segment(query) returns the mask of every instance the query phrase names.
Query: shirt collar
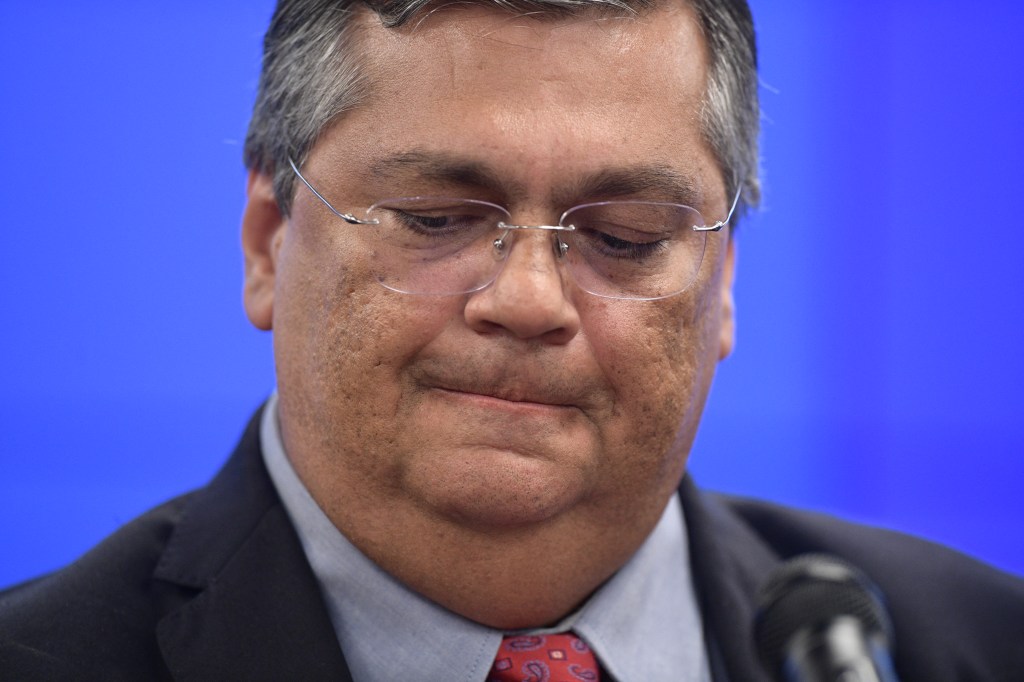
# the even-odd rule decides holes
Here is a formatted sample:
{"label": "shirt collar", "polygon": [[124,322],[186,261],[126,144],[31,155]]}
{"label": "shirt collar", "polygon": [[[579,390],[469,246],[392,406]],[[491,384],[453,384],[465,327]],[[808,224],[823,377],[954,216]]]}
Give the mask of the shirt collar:
{"label": "shirt collar", "polygon": [[[306,555],[319,582],[338,640],[354,678],[362,682],[384,682],[405,678],[414,670],[417,678],[484,682],[504,634],[462,617],[412,591],[376,565],[346,539],[320,509],[294,471],[283,448],[277,417],[276,393],[269,400],[260,426],[263,457],[271,478],[298,533]],[[703,641],[700,616],[689,571],[686,531],[678,498],[673,496],[655,529],[632,558],[579,609],[550,631],[572,630],[586,640],[616,682],[634,682],[669,678],[688,682],[710,680]]]}

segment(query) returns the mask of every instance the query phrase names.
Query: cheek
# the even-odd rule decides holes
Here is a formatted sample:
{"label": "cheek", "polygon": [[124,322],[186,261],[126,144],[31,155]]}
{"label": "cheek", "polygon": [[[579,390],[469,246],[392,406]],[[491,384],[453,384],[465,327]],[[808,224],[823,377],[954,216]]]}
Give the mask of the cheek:
{"label": "cheek", "polygon": [[684,296],[659,302],[603,303],[599,322],[590,340],[598,361],[615,390],[616,405],[608,440],[609,449],[629,455],[620,455],[617,467],[623,475],[660,478],[670,483],[680,475],[696,429],[714,369],[717,335],[711,332],[718,315],[713,296],[705,292],[700,297]]}
{"label": "cheek", "polygon": [[[700,333],[695,321],[694,301],[660,302],[614,302],[605,305],[604,313],[592,327],[596,329],[590,338],[596,357],[616,391],[620,412],[633,404],[652,404],[669,399],[677,406],[676,396],[682,394],[693,382]],[[667,410],[654,410],[663,415]]]}
{"label": "cheek", "polygon": [[396,412],[401,390],[400,373],[414,355],[443,330],[453,302],[394,293],[379,285],[369,266],[373,256],[342,226],[320,226],[307,218],[286,240],[282,248],[275,308],[274,341],[279,384],[293,396],[310,396],[302,410],[318,420],[317,431],[336,431],[343,426],[356,427],[360,423],[350,415],[360,414],[364,419]]}
{"label": "cheek", "polygon": [[645,302],[612,302],[604,305],[604,314],[592,326],[590,340],[597,361],[614,391],[615,399],[611,437],[614,442],[608,444],[613,448],[632,445],[637,451],[641,447],[656,450],[674,428],[678,411],[680,387],[687,383],[689,373],[685,355],[677,351],[683,345],[684,329],[672,324],[668,316],[651,314],[650,304]]}
{"label": "cheek", "polygon": [[377,244],[361,232],[371,228],[348,225],[331,215],[312,199],[296,203],[292,224],[295,228],[290,230],[282,248],[280,282],[285,314],[292,318],[282,327],[291,331],[297,328],[305,335],[309,353],[325,360],[332,358],[346,365],[358,357],[360,366],[367,368],[388,364],[387,352],[402,354],[428,334],[437,317],[433,299],[422,299],[389,291],[378,283],[373,267]]}

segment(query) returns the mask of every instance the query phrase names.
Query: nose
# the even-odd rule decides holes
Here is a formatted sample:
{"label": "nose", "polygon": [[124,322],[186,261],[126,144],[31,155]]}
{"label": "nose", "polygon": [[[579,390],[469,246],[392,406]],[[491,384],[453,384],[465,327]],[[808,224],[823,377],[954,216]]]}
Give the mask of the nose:
{"label": "nose", "polygon": [[509,253],[502,269],[491,285],[471,295],[464,312],[469,327],[480,333],[506,333],[523,340],[537,339],[554,344],[568,343],[579,331],[580,323],[579,314],[566,289],[568,283],[563,268],[559,267],[552,235],[549,231],[529,229],[507,234],[506,239]]}

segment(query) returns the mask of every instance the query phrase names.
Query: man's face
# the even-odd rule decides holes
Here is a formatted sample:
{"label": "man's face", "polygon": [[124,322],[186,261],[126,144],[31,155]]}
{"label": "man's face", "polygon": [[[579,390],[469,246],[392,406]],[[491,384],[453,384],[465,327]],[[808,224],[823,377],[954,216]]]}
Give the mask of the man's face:
{"label": "man's face", "polygon": [[[392,514],[416,514],[466,527],[489,529],[546,525],[651,528],[682,474],[716,362],[731,347],[731,250],[726,233],[710,234],[698,280],[681,295],[651,302],[599,298],[577,288],[555,255],[549,231],[518,232],[502,273],[490,287],[457,296],[417,296],[388,291],[375,280],[366,227],[344,224],[300,185],[290,219],[273,218],[268,179],[254,175],[246,217],[247,309],[256,325],[274,328],[282,430],[289,457],[314,496],[341,529],[357,537]],[[302,171],[339,210],[358,214],[382,198],[431,195],[478,199],[504,205],[518,224],[551,225],[571,205],[610,199],[684,200],[660,187],[636,187],[616,196],[582,193],[599,176],[645,177],[644,170],[669,168],[693,190],[687,200],[711,222],[725,217],[729,206],[720,172],[700,130],[706,71],[705,46],[695,19],[685,7],[664,8],[629,18],[597,17],[537,20],[479,8],[442,9],[397,30],[382,29],[374,16],[363,17],[360,36],[371,93],[363,105],[345,115],[318,140]]]}

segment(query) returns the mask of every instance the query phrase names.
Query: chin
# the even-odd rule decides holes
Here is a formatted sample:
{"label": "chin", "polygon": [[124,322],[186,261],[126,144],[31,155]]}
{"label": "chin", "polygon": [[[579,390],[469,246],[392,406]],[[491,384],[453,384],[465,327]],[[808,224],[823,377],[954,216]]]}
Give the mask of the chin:
{"label": "chin", "polygon": [[550,522],[571,511],[583,502],[587,494],[586,476],[581,469],[569,463],[536,458],[490,448],[473,450],[457,456],[446,455],[442,461],[432,458],[408,469],[405,483],[410,492],[434,513],[444,517],[461,526],[482,530],[517,529]]}

